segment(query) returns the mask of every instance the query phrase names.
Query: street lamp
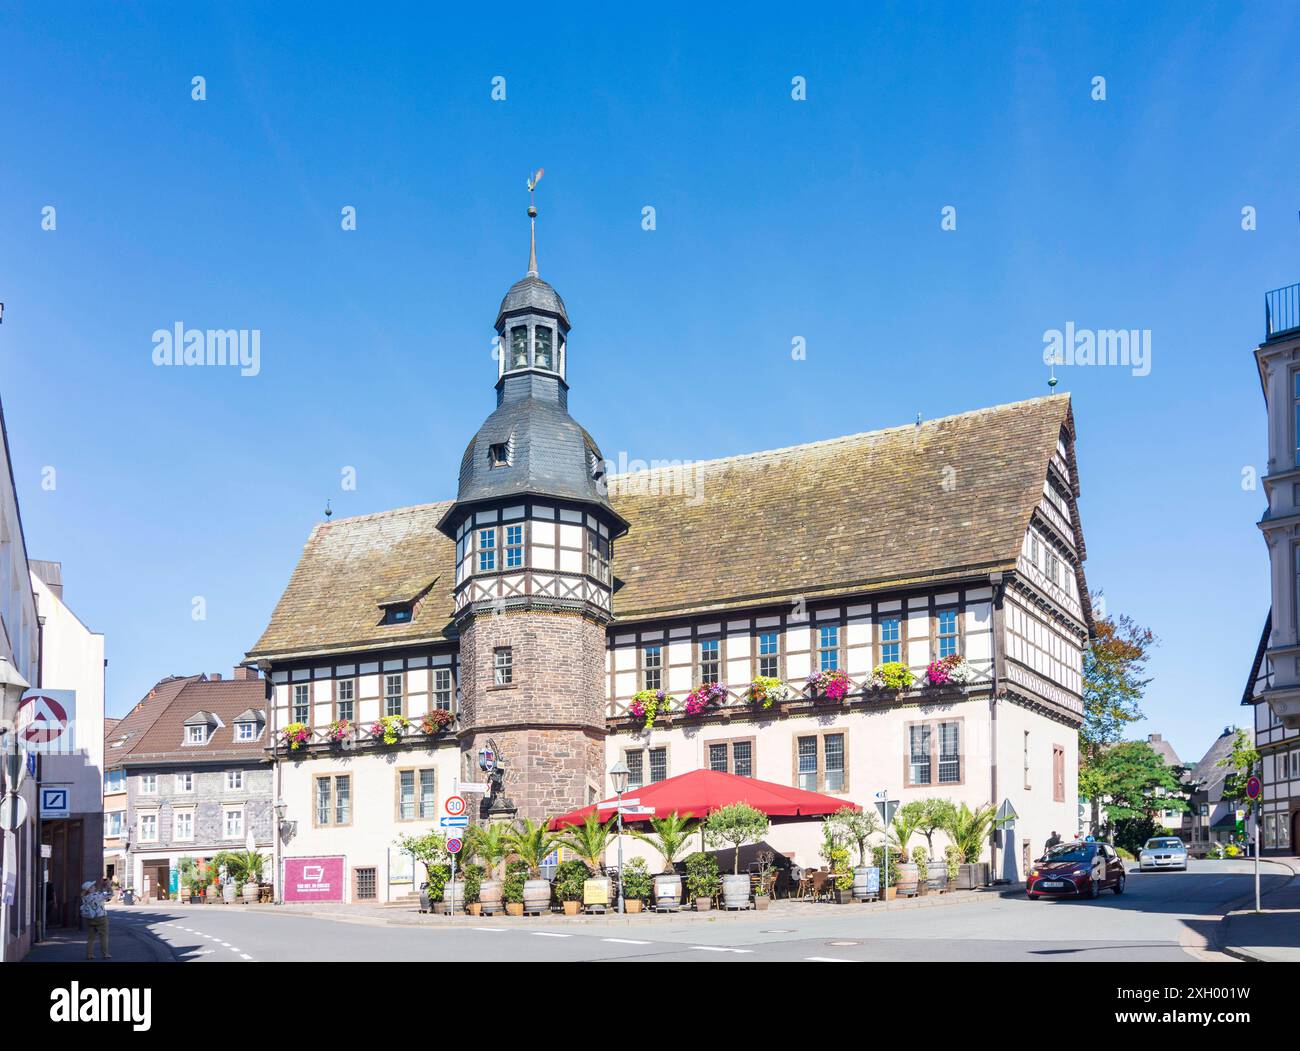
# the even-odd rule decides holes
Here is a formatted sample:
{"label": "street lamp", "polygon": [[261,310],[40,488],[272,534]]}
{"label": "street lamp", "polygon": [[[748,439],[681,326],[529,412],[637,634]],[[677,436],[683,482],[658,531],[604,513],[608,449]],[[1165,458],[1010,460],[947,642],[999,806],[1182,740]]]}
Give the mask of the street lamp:
{"label": "street lamp", "polygon": [[620,914],[624,913],[624,902],[623,883],[624,875],[622,834],[623,830],[623,818],[622,795],[626,791],[630,770],[621,759],[608,771],[618,800],[617,810],[618,874],[618,906]]}

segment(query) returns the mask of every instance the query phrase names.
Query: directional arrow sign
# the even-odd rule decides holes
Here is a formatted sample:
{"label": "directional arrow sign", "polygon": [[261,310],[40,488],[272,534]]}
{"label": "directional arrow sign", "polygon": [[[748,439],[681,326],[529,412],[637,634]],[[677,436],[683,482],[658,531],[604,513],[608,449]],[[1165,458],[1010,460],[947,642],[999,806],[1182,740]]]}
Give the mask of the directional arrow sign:
{"label": "directional arrow sign", "polygon": [[479,782],[460,782],[456,787],[458,792],[462,793],[467,792],[477,794],[486,794],[489,789],[488,784]]}
{"label": "directional arrow sign", "polygon": [[440,818],[440,826],[445,828],[449,827],[460,828],[467,827],[469,822],[468,817],[449,817],[445,816]]}
{"label": "directional arrow sign", "polygon": [[616,799],[604,801],[597,804],[598,809],[606,810],[611,809],[616,809],[621,806],[625,809],[630,806],[634,806],[639,804],[639,798],[628,798],[621,801]]}
{"label": "directional arrow sign", "polygon": [[656,808],[647,806],[626,806],[621,809],[620,813],[631,815],[652,815],[656,813]]}

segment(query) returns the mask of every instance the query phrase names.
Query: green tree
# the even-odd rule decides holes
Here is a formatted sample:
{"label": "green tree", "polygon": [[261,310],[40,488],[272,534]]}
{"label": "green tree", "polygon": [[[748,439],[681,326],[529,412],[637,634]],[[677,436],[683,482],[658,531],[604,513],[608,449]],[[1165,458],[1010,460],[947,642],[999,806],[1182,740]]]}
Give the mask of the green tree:
{"label": "green tree", "polygon": [[1250,800],[1246,794],[1247,783],[1251,775],[1259,769],[1261,758],[1247,731],[1237,728],[1231,753],[1217,762],[1216,766],[1229,768],[1223,786],[1223,798],[1245,809],[1248,816],[1253,812],[1255,801]]}
{"label": "green tree", "polygon": [[508,824],[499,821],[481,824],[470,827],[465,840],[467,853],[483,862],[489,879],[494,879],[499,865],[510,852],[509,834],[511,830]]}
{"label": "green tree", "polygon": [[920,823],[923,818],[923,812],[920,806],[920,801],[915,801],[899,807],[895,814],[887,835],[893,839],[891,847],[902,855],[902,863],[906,863],[909,844],[912,837],[920,831]]}
{"label": "green tree", "polygon": [[[1162,757],[1143,740],[1118,743],[1103,752],[1097,769],[1106,787],[1107,800],[1105,807],[1108,822],[1117,828],[1120,821],[1128,823],[1126,838],[1130,840],[1141,834],[1142,829],[1155,826],[1157,813],[1165,810],[1184,811],[1188,809],[1186,797],[1187,788],[1180,779],[1181,768],[1168,767]],[[1125,842],[1126,849],[1133,849]]]}
{"label": "green tree", "polygon": [[739,849],[743,844],[761,841],[769,829],[769,820],[766,814],[745,803],[735,803],[715,810],[704,822],[704,831],[707,842],[712,846],[732,845],[733,849],[733,874],[739,874]]}
{"label": "green tree", "polygon": [[933,834],[937,831],[946,829],[955,816],[955,806],[950,800],[932,797],[907,803],[899,809],[910,811],[910,820],[916,832],[924,836],[927,842],[927,856],[934,856]]}
{"label": "green tree", "polygon": [[[1084,719],[1079,731],[1079,791],[1090,800],[1093,826],[1099,826],[1101,798],[1114,794],[1101,760],[1107,749],[1120,741],[1127,726],[1142,717],[1140,702],[1151,677],[1145,677],[1147,659],[1158,641],[1151,630],[1140,626],[1125,614],[1117,618],[1103,618],[1095,621],[1095,637],[1083,657],[1083,693]],[[1094,604],[1100,604],[1101,592],[1093,595]]]}
{"label": "green tree", "polygon": [[827,821],[842,830],[844,841],[855,844],[857,848],[859,866],[867,865],[867,844],[870,837],[881,830],[880,822],[874,810],[858,809],[846,806],[836,811],[828,817]]}
{"label": "green tree", "polygon": [[672,873],[677,860],[686,849],[696,828],[696,823],[692,822],[690,813],[680,814],[675,811],[662,818],[652,818],[650,823],[655,832],[633,831],[634,837],[654,848],[663,858],[665,872]]}
{"label": "green tree", "polygon": [[985,804],[972,811],[967,804],[963,802],[957,806],[951,817],[949,824],[944,828],[964,863],[978,863],[988,842],[996,815],[996,809],[990,804]]}
{"label": "green tree", "polygon": [[600,872],[605,851],[612,837],[614,818],[609,822],[602,823],[594,812],[588,814],[583,824],[570,828],[561,840],[562,845],[584,861],[592,872]]}

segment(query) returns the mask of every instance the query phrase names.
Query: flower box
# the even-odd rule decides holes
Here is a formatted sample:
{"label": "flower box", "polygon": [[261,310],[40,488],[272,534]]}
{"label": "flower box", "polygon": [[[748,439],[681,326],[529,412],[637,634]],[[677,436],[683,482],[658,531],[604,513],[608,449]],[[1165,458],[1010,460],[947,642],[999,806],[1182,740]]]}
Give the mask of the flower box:
{"label": "flower box", "polygon": [[937,687],[948,686],[965,686],[974,680],[976,673],[960,654],[953,654],[941,659],[930,662],[926,670],[926,680],[928,685]]}
{"label": "flower box", "polygon": [[705,714],[710,709],[721,705],[727,697],[727,690],[724,684],[718,683],[711,683],[698,686],[686,697],[684,708],[687,715],[692,716]]}
{"label": "flower box", "polygon": [[370,728],[370,736],[386,745],[391,745],[397,743],[410,725],[410,721],[404,716],[400,715],[382,716]]}
{"label": "flower box", "polygon": [[910,668],[901,662],[887,662],[876,667],[872,673],[871,682],[872,689],[898,691],[910,688],[915,683],[915,677]]}
{"label": "flower box", "polygon": [[294,722],[285,727],[281,735],[283,742],[293,751],[305,747],[311,741],[311,731],[307,724],[299,722]]}
{"label": "flower box", "polygon": [[431,736],[441,733],[448,727],[453,720],[452,713],[448,709],[435,708],[424,715],[421,719],[420,727],[422,732]]}
{"label": "flower box", "polygon": [[664,690],[642,690],[634,695],[629,708],[629,712],[633,719],[643,723],[644,729],[648,730],[653,727],[657,714],[668,710],[672,698]]}
{"label": "flower box", "polygon": [[776,704],[787,699],[789,695],[789,688],[778,678],[763,676],[758,676],[750,684],[747,691],[748,701],[757,708],[770,709]]}
{"label": "flower box", "polygon": [[823,670],[808,677],[807,684],[811,695],[837,703],[844,701],[848,694],[851,686],[851,681],[845,672],[838,670]]}

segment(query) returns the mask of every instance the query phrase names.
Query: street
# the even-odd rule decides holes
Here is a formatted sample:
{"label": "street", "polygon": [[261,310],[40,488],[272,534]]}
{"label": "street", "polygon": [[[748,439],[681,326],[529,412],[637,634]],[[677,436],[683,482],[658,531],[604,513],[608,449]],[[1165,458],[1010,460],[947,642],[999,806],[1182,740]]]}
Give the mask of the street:
{"label": "street", "polygon": [[[158,938],[176,961],[189,962],[345,961],[700,961],[1119,961],[1188,962],[1222,957],[1201,949],[1224,907],[1253,893],[1252,867],[1233,862],[1193,862],[1189,873],[1140,873],[1131,865],[1125,894],[1105,893],[1100,900],[1028,900],[1023,894],[946,907],[858,911],[851,905],[773,907],[767,912],[685,919],[648,915],[633,923],[567,923],[561,918],[484,918],[478,924],[452,925],[438,917],[391,909],[380,920],[327,918],[279,910],[247,910],[238,906],[137,906],[112,910],[113,938]],[[1281,888],[1291,878],[1280,867],[1264,864],[1261,883],[1265,894]]]}

